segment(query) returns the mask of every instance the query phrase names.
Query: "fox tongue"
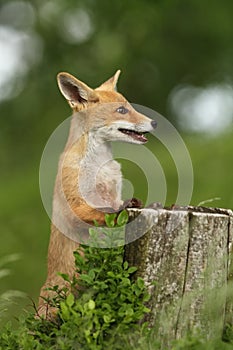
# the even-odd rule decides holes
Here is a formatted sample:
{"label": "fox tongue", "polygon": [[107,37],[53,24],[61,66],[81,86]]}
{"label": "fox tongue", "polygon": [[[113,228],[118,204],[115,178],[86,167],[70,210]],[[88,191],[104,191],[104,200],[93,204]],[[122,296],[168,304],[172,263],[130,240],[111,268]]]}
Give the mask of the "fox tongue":
{"label": "fox tongue", "polygon": [[134,139],[137,140],[141,142],[147,142],[147,138],[145,137],[143,133],[141,133],[134,131],[126,129],[120,129],[121,132],[130,136]]}
{"label": "fox tongue", "polygon": [[134,138],[136,140],[143,142],[147,142],[147,138],[142,134],[138,133],[135,133],[131,134],[132,138]]}

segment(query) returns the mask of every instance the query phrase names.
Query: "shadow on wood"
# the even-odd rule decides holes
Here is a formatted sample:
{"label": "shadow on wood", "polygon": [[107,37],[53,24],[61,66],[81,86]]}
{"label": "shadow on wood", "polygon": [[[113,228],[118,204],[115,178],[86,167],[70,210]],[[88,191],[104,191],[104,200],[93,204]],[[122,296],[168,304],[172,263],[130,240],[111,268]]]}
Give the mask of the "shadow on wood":
{"label": "shadow on wood", "polygon": [[224,325],[226,310],[227,288],[233,231],[232,226],[233,213],[229,210],[198,207],[179,207],[181,208],[163,209],[129,209],[130,223],[127,227],[127,239],[129,243],[125,249],[125,258],[130,264],[138,267],[137,275],[143,278],[152,296],[148,306],[152,310],[147,319],[164,344],[169,342],[186,334],[189,330],[201,332],[208,337],[215,336],[219,333],[220,337]]}

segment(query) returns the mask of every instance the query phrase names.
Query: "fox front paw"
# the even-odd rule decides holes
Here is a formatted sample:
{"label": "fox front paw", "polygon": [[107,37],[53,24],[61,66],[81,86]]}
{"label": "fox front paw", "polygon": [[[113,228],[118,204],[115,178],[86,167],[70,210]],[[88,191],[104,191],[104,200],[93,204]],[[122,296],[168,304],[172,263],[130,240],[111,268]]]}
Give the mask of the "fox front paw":
{"label": "fox front paw", "polygon": [[130,199],[129,199],[125,201],[124,200],[123,207],[124,209],[129,208],[139,208],[139,209],[143,208],[143,203],[140,199],[134,198]]}

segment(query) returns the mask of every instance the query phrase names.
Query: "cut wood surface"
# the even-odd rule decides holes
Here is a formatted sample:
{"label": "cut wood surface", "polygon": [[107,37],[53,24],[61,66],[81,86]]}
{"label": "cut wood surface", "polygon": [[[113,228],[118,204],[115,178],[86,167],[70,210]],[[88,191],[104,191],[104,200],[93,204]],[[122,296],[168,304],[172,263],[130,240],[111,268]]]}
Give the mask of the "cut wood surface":
{"label": "cut wood surface", "polygon": [[127,227],[126,237],[129,243],[125,249],[125,258],[130,264],[138,267],[137,275],[142,277],[148,287],[151,297],[149,304],[151,311],[147,318],[151,326],[156,328],[161,336],[170,340],[178,338],[187,333],[190,329],[204,332],[208,337],[222,331],[226,315],[227,286],[229,274],[230,256],[233,232],[232,225],[233,214],[231,210],[197,207],[175,207],[171,209],[129,209],[131,223]]}

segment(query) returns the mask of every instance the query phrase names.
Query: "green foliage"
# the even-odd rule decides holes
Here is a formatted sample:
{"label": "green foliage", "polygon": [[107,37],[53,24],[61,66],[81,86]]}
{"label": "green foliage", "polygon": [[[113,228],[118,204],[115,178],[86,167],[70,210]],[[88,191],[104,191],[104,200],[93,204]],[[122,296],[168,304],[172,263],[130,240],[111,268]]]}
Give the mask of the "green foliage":
{"label": "green foliage", "polygon": [[148,332],[147,323],[138,324],[149,310],[145,305],[150,298],[145,288],[144,281],[140,278],[135,279],[131,278],[137,269],[129,266],[127,262],[123,260],[124,252],[123,246],[107,248],[100,248],[103,240],[113,244],[116,233],[113,228],[120,228],[128,219],[127,212],[123,211],[118,217],[114,214],[105,216],[108,228],[104,229],[100,240],[95,231],[99,228],[90,230],[92,246],[81,245],[79,250],[74,253],[78,276],[70,280],[67,275],[59,274],[71,285],[72,293],[67,293],[67,289],[59,290],[57,285],[52,288],[56,296],[46,300],[49,304],[57,307],[58,311],[57,317],[52,321],[42,318],[36,319],[31,315],[25,319],[21,319],[19,327],[14,333],[8,324],[0,338],[0,349],[90,349],[122,349],[123,346],[130,349],[133,343],[139,345],[143,340]]}
{"label": "green foliage", "polygon": [[[90,234],[90,238],[89,245],[91,246],[95,246],[100,248],[109,247],[119,246],[123,246],[125,242],[125,227],[124,227],[128,220],[128,215],[126,210],[122,210],[118,216],[116,213],[106,214],[105,215],[106,228],[102,227],[100,229],[95,221],[96,226],[97,227],[89,230]],[[100,239],[103,235],[104,239]]]}
{"label": "green foliage", "polygon": [[[72,293],[68,292],[68,288],[59,289],[57,285],[50,289],[56,294],[46,300],[50,305],[57,308],[57,316],[52,319],[40,317],[36,319],[32,313],[21,316],[18,321],[18,328],[14,330],[10,322],[6,325],[0,335],[0,350],[45,350],[74,350],[79,349],[90,350],[107,349],[112,350],[129,349],[144,350],[148,349],[157,350],[167,349],[166,345],[161,345],[164,339],[157,340],[156,326],[150,330],[143,317],[150,311],[146,306],[149,296],[141,277],[135,278],[136,267],[129,266],[128,262],[124,260],[124,249],[123,245],[115,247],[114,239],[119,243],[119,239],[115,232],[120,232],[123,240],[124,229],[121,225],[125,224],[128,219],[127,211],[123,211],[120,215],[112,214],[106,215],[107,228],[101,228],[102,235],[99,226],[90,230],[90,245],[81,245],[78,251],[74,252],[76,269],[78,277],[74,276],[72,280],[65,274],[60,274],[70,286]],[[191,333],[169,345],[169,349],[174,350],[233,350],[233,327],[229,325],[224,330],[223,339],[213,339],[207,340],[200,336]],[[100,248],[105,246],[110,243],[110,248]]]}

